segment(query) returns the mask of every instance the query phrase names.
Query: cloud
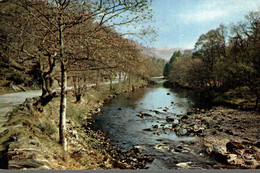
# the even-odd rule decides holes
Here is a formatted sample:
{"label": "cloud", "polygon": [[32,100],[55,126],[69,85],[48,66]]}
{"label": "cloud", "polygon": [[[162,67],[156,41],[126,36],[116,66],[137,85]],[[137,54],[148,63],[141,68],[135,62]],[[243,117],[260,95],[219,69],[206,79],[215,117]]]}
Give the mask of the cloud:
{"label": "cloud", "polygon": [[168,46],[185,47],[193,48],[195,43],[201,34],[205,33],[208,31],[217,27],[222,23],[228,25],[231,23],[235,23],[244,20],[244,16],[250,11],[260,10],[260,0],[153,0],[153,5],[154,17],[155,23],[150,23],[157,31],[157,41],[149,44],[149,46],[156,47],[164,47]]}
{"label": "cloud", "polygon": [[232,13],[243,12],[245,12],[253,10],[259,10],[260,0],[231,0],[227,1],[221,0],[223,1],[219,1],[219,8],[221,8]]}
{"label": "cloud", "polygon": [[259,10],[259,8],[260,0],[217,0],[219,1],[213,0],[209,0],[211,1],[200,1],[203,3],[196,4],[192,4],[194,5],[189,11],[188,13],[186,9],[184,12],[179,14],[180,19],[182,19],[184,23],[197,22],[195,23],[214,21],[212,20],[217,20],[230,17],[231,16],[236,14],[248,12],[254,10]]}
{"label": "cloud", "polygon": [[194,13],[189,13],[183,14],[182,13],[180,17],[184,20],[184,24],[186,22],[192,22],[190,21],[197,22],[201,22],[210,21],[216,19],[222,18],[223,17],[227,17],[228,15],[229,14],[225,11],[218,11],[220,10],[212,11],[206,10],[202,10]]}

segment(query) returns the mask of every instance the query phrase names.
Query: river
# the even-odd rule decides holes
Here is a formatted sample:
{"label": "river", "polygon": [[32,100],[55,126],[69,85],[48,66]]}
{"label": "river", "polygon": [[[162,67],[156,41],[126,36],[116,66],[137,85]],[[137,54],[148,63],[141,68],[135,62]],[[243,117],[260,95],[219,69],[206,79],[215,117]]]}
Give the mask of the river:
{"label": "river", "polygon": [[177,116],[179,115],[186,114],[187,110],[193,107],[192,101],[186,96],[188,96],[185,91],[178,91],[166,88],[161,84],[158,86],[153,86],[137,90],[137,91],[120,95],[112,100],[102,108],[102,113],[93,117],[94,125],[93,129],[99,129],[106,132],[111,140],[111,143],[117,145],[121,148],[127,150],[137,145],[143,149],[143,154],[151,155],[155,158],[152,163],[147,164],[147,168],[151,170],[158,169],[219,169],[220,167],[217,162],[208,157],[200,146],[199,141],[196,137],[178,137],[171,128],[174,124],[178,123]]}

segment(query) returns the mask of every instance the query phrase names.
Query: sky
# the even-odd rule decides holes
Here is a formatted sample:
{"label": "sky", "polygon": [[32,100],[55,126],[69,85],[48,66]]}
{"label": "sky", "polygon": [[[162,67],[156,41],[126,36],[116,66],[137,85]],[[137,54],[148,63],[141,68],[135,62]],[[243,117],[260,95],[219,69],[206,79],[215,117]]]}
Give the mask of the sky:
{"label": "sky", "polygon": [[153,4],[152,7],[154,15],[153,18],[156,21],[151,24],[155,29],[157,36],[155,42],[150,42],[139,40],[144,46],[149,47],[159,48],[168,47],[174,47],[193,48],[195,43],[199,37],[201,35],[211,30],[212,29],[216,29],[220,24],[224,24],[228,25],[234,23],[236,23],[245,19],[245,15],[249,13],[247,12],[260,10],[260,0],[153,0]]}

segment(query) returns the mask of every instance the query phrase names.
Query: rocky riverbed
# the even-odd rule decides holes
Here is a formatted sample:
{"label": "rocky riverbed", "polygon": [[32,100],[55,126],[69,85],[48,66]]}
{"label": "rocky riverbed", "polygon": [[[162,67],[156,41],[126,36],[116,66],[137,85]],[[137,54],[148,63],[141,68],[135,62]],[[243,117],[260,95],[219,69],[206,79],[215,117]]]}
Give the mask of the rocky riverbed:
{"label": "rocky riverbed", "polygon": [[199,109],[195,109],[188,112],[187,111],[187,115],[182,115],[178,116],[179,123],[175,124],[172,124],[172,129],[180,136],[196,136],[200,137],[200,141],[207,154],[213,157],[218,161],[232,168],[260,169],[260,116],[259,112],[249,111],[242,111],[240,110],[222,107],[214,107],[209,110]]}
{"label": "rocky riverbed", "polygon": [[[258,168],[259,162],[258,152],[259,128],[259,113],[251,111],[243,111],[236,109],[232,109],[225,107],[214,107],[210,110],[189,108],[189,100],[183,95],[179,95],[176,92],[166,88],[158,87],[153,88],[148,88],[129,94],[121,95],[102,107],[103,113],[93,117],[95,129],[99,129],[107,132],[112,144],[116,144],[125,149],[131,148],[131,146],[138,146],[143,149],[143,153],[154,157],[153,162],[147,164],[148,169],[219,169],[246,168],[251,169]],[[233,149],[237,143],[241,143],[245,150],[243,154],[236,154],[236,149]],[[252,148],[252,155],[245,157],[243,156]]]}

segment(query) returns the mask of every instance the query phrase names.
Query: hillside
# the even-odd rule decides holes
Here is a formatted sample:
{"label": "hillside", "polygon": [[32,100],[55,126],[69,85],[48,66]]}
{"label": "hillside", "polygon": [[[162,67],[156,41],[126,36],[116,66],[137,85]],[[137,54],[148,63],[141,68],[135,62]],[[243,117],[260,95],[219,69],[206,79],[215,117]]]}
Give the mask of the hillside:
{"label": "hillside", "polygon": [[179,50],[183,53],[185,53],[187,51],[193,51],[191,50],[186,48],[180,47],[172,47],[156,48],[149,48],[142,45],[136,42],[135,44],[136,44],[138,48],[142,50],[141,52],[144,56],[148,57],[152,57],[164,59],[167,61],[169,60],[174,52]]}

